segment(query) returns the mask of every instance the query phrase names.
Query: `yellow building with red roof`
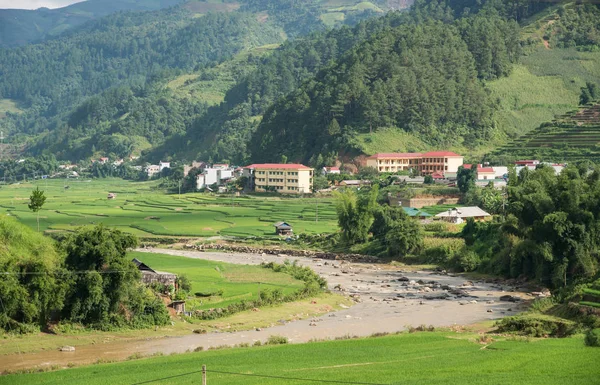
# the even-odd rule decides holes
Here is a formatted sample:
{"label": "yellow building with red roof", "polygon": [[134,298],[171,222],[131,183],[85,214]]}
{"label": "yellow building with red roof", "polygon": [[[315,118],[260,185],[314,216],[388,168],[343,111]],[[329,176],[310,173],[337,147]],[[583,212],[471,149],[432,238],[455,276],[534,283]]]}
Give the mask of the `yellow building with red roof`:
{"label": "yellow building with red roof", "polygon": [[434,151],[425,153],[379,153],[367,158],[367,166],[375,168],[379,172],[389,172],[393,173],[413,169],[423,175],[430,175],[434,173],[456,173],[461,165],[463,165],[464,157],[453,152],[447,151]]}
{"label": "yellow building with red roof", "polygon": [[292,194],[311,193],[313,184],[313,168],[300,164],[253,164],[245,167],[244,166],[243,175],[249,178],[255,192],[259,192],[274,191],[287,194]]}

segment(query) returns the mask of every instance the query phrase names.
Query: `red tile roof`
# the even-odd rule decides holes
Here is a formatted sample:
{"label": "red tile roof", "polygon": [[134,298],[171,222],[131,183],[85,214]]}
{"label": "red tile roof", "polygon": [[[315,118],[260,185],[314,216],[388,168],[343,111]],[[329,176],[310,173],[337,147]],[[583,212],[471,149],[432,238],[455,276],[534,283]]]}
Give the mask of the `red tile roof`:
{"label": "red tile roof", "polygon": [[461,157],[461,155],[459,155],[453,152],[447,151],[433,151],[421,155],[424,157]]}
{"label": "red tile roof", "polygon": [[472,169],[472,166],[474,165],[470,164],[464,164],[462,165],[464,169],[470,169],[468,170]]}
{"label": "red tile roof", "polygon": [[477,172],[480,173],[495,173],[494,169],[491,167],[483,167],[480,163],[477,167]]}
{"label": "red tile roof", "polygon": [[338,167],[326,167],[326,169],[328,169],[330,171],[338,171],[341,169]]}
{"label": "red tile roof", "polygon": [[400,159],[405,158],[419,158],[423,155],[420,153],[378,153],[369,157],[369,159],[388,158]]}
{"label": "red tile roof", "polygon": [[244,167],[247,169],[302,169],[311,170],[312,168],[306,166],[301,164],[274,164],[269,163],[265,164],[254,164]]}
{"label": "red tile roof", "polygon": [[435,179],[444,179],[445,177],[443,173],[439,172],[435,172],[431,174],[432,178]]}

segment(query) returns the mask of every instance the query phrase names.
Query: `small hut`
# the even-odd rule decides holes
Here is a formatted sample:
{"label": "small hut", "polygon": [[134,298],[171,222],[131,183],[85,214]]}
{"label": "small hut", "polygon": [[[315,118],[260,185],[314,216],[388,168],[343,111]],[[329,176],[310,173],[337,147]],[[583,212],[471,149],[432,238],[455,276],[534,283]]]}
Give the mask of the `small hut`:
{"label": "small hut", "polygon": [[142,278],[142,282],[149,285],[156,282],[165,285],[171,285],[176,286],[177,279],[177,275],[171,273],[165,272],[156,271],[151,268],[147,265],[135,258],[131,261],[139,268],[137,269],[141,272]]}
{"label": "small hut", "polygon": [[175,300],[177,301],[172,301],[172,303],[170,305],[175,311],[177,315],[184,313],[185,313],[185,301],[183,300]]}
{"label": "small hut", "polygon": [[115,193],[109,193],[107,197],[107,199],[111,200],[116,198],[117,194]]}
{"label": "small hut", "polygon": [[293,235],[293,231],[292,226],[285,222],[279,222],[274,225],[276,234],[279,235],[288,236]]}

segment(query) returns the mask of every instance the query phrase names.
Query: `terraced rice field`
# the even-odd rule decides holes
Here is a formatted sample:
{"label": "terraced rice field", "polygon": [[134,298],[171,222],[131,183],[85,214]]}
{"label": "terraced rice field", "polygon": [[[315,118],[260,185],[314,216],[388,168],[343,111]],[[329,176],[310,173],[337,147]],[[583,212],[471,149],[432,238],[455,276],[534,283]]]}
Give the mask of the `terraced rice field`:
{"label": "terraced rice field", "polygon": [[542,159],[546,161],[565,162],[583,160],[600,161],[600,104],[577,112],[557,117],[552,123],[545,125],[519,138],[495,151],[492,155],[509,155],[517,158]]}
{"label": "terraced rice field", "polygon": [[[296,198],[254,196],[237,197],[200,194],[169,195],[157,189],[157,182],[132,182],[115,179],[101,180],[52,180],[48,179],[15,185],[0,185],[0,215],[12,215],[31,227],[36,228],[36,215],[28,210],[27,205],[31,192],[36,186],[45,191],[47,201],[40,213],[40,230],[45,231],[71,231],[82,226],[102,223],[142,237],[172,236],[209,237],[213,236],[266,237],[275,237],[273,224],[279,221],[286,221],[292,225],[296,233],[312,233],[333,232],[337,231],[337,221],[332,199]],[[108,193],[117,193],[116,199],[107,199]]]}

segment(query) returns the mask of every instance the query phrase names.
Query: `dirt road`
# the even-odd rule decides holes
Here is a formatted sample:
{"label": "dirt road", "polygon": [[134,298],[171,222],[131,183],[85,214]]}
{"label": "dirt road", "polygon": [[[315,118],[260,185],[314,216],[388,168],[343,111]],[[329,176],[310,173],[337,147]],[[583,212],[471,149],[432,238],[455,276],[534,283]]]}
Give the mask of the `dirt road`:
{"label": "dirt road", "polygon": [[257,331],[225,332],[203,334],[191,334],[186,336],[77,347],[76,352],[42,352],[2,357],[1,367],[15,369],[44,365],[60,365],[88,363],[101,359],[112,360],[125,358],[137,352],[141,354],[161,353],[166,354],[191,351],[201,346],[205,349],[214,346],[264,341],[271,335],[285,336],[293,343],[306,342],[313,339],[332,339],[345,336],[366,336],[380,332],[397,332],[411,326],[425,325],[442,326],[465,325],[498,318],[515,313],[518,305],[510,302],[500,302],[499,297],[505,295],[525,296],[514,288],[500,285],[465,281],[466,278],[423,271],[411,272],[370,264],[355,264],[297,257],[155,249],[142,249],[138,251],[159,253],[240,264],[258,264],[272,261],[281,263],[286,259],[308,266],[327,279],[331,290],[342,290],[344,294],[354,297],[359,302],[350,308],[328,314],[318,319],[308,319],[287,323]]}

